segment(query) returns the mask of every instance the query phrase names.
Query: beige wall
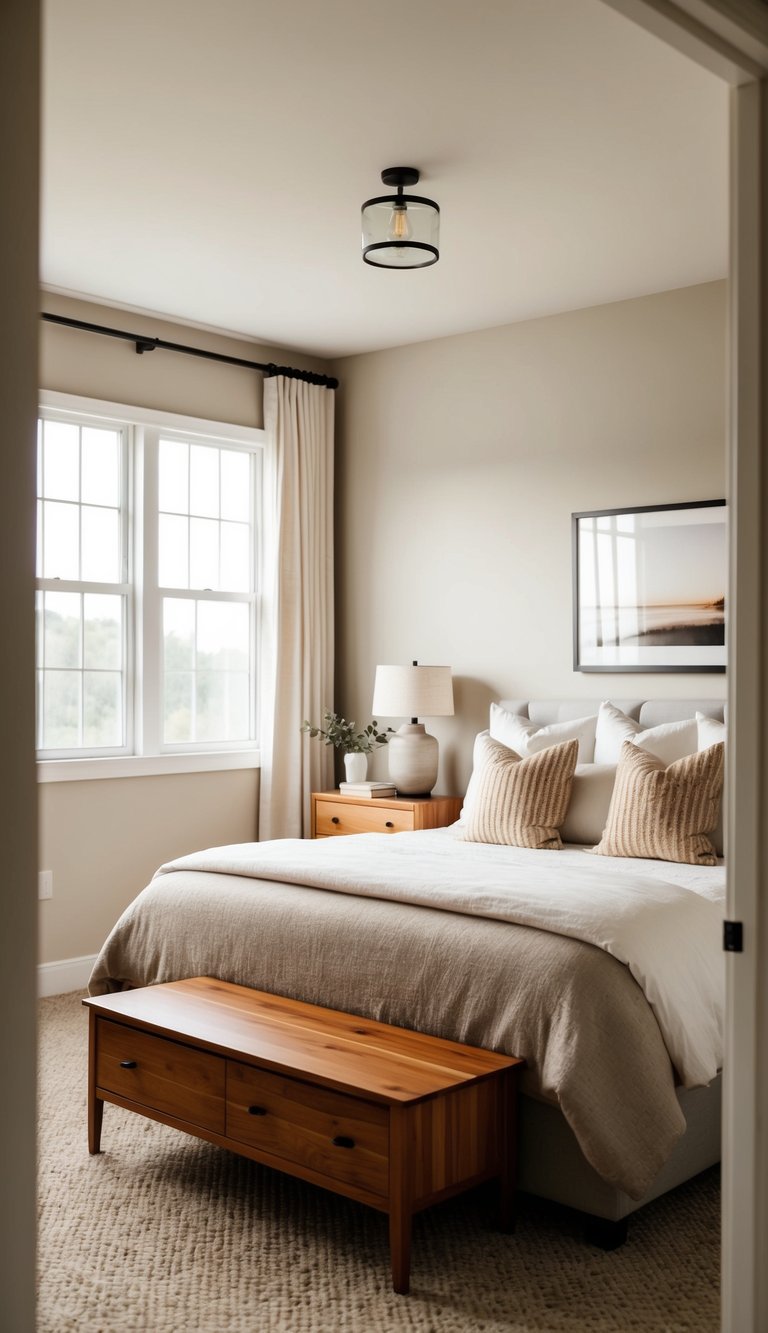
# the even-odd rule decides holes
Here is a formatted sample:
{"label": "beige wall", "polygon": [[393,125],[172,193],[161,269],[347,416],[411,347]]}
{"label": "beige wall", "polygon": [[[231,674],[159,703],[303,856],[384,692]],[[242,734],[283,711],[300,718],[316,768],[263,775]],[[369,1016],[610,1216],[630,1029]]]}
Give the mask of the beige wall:
{"label": "beige wall", "polygon": [[[376,662],[422,661],[451,664],[456,677],[456,717],[427,724],[441,742],[440,790],[464,790],[470,768],[472,737],[487,721],[488,701],[500,697],[725,695],[724,675],[588,675],[572,671],[571,512],[581,510],[715,498],[725,494],[725,374],[726,286],[721,282],[339,361],[338,501],[337,706],[358,719],[369,718]],[[378,754],[374,772],[383,775],[386,756]]]}
{"label": "beige wall", "polygon": [[[118,916],[164,860],[204,847],[254,839],[257,828],[258,773],[252,769],[115,780],[39,784],[40,866],[53,872],[53,899],[40,902],[40,962],[52,962],[96,953]],[[259,373],[163,351],[137,356],[133,344],[42,323],[40,384],[45,388],[254,427],[261,425],[262,378]],[[255,360],[323,371],[328,367],[318,359],[161,320],[42,292],[41,310]]]}
{"label": "beige wall", "polygon": [[40,866],[54,870],[54,898],[40,902],[40,961],[52,961],[96,953],[121,912],[164,861],[210,846],[253,840],[256,836],[258,787],[258,772],[253,769],[112,780],[76,781],[40,785]]}

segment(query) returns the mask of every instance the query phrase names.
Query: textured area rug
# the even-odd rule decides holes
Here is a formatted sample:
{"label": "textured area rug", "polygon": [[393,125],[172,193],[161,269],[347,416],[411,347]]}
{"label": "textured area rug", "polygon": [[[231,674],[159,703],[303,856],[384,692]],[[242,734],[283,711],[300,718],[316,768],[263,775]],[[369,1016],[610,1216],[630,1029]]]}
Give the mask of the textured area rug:
{"label": "textured area rug", "polygon": [[712,1170],[641,1211],[631,1222],[627,1245],[609,1254],[586,1246],[577,1217],[524,1196],[514,1236],[492,1230],[493,1192],[484,1188],[419,1215],[414,1220],[411,1295],[399,1298],[390,1289],[387,1219],[376,1212],[109,1105],[105,1106],[101,1156],[88,1156],[86,1132],[86,1015],[76,994],[41,1001],[39,1333],[363,1333],[494,1333],[505,1329],[528,1333],[623,1333],[630,1330],[700,1333],[718,1329],[719,1174]]}

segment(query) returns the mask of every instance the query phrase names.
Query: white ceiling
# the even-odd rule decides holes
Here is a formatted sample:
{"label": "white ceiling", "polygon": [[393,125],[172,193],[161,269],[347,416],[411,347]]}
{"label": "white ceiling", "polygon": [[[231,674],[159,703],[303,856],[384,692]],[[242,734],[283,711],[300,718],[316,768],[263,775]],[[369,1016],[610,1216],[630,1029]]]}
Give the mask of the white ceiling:
{"label": "white ceiling", "polygon": [[[382,348],[707,281],[725,276],[727,243],[727,87],[597,0],[107,0],[47,0],[45,8],[42,277],[47,286],[328,356]],[[362,264],[359,204],[380,190],[380,169],[401,163],[423,170],[418,190],[438,200],[442,214],[440,263],[412,272],[378,270]]]}

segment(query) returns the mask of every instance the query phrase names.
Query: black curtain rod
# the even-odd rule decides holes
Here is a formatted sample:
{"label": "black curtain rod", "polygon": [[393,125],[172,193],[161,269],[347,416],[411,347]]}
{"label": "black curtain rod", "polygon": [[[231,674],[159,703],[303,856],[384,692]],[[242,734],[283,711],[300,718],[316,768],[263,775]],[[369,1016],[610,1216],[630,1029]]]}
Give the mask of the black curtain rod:
{"label": "black curtain rod", "polygon": [[240,358],[162,339],[134,333],[47,312],[41,312],[41,318],[45,321],[71,328],[133,342],[138,355],[158,349],[181,353],[262,372],[268,378],[280,375],[335,390],[340,382],[335,378],[272,363],[261,363]]}

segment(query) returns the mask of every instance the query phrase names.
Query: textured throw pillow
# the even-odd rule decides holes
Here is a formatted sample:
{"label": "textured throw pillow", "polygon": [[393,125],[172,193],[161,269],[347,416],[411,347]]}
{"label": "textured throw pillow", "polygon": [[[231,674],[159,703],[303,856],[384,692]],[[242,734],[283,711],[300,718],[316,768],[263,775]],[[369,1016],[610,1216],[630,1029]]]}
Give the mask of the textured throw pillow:
{"label": "textured throw pillow", "polygon": [[578,741],[571,739],[525,758],[489,736],[479,736],[476,742],[475,754],[478,765],[473,772],[463,810],[463,838],[468,841],[508,845],[537,849],[560,849],[562,845],[559,829],[565,819],[578,752]]}
{"label": "textured throw pillow", "polygon": [[591,716],[554,723],[542,727],[528,719],[510,712],[493,702],[490,708],[490,736],[514,751],[521,757],[526,757],[567,740],[577,739],[579,744],[579,763],[590,763],[593,759],[597,716]]}
{"label": "textured throw pillow", "polygon": [[661,759],[667,764],[694,752],[699,748],[696,718],[659,724],[651,728],[646,728],[609,702],[602,702],[598,713],[595,738],[594,762],[601,764],[618,764],[624,741],[629,740]]}
{"label": "textured throw pillow", "polygon": [[715,828],[724,774],[724,745],[720,743],[666,765],[652,754],[626,741],[621,752],[607,823],[601,840],[595,851],[599,855],[626,857],[645,857],[669,861],[702,865],[715,865],[715,848],[707,834]]}

